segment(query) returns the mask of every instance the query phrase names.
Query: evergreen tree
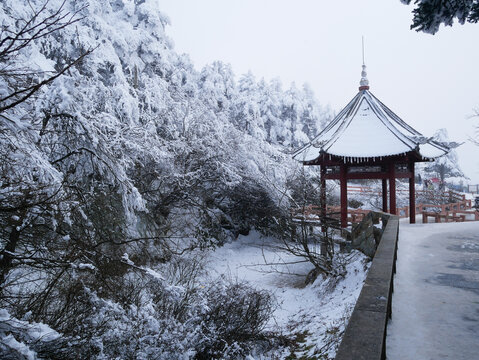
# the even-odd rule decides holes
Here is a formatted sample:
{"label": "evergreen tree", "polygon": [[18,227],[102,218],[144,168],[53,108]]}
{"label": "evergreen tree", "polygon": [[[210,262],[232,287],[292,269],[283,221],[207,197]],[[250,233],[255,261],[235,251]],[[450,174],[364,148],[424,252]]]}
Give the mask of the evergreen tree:
{"label": "evergreen tree", "polygon": [[266,134],[266,140],[270,143],[277,144],[284,140],[282,136],[282,125],[281,116],[282,98],[283,94],[281,81],[278,79],[273,79],[268,83],[263,79],[261,79],[258,85],[259,91],[259,96],[258,100],[260,115],[263,119],[264,126]]}
{"label": "evergreen tree", "polygon": [[458,184],[462,179],[466,179],[466,177],[459,166],[457,153],[454,149],[458,144],[450,142],[447,130],[443,128],[438,130],[433,136],[433,139],[438,142],[445,144],[451,147],[450,153],[438,158],[433,162],[424,164],[424,174],[426,178],[436,177],[439,178],[442,184],[450,183],[451,184]]}
{"label": "evergreen tree", "polygon": [[[479,1],[475,0],[415,0],[414,3],[416,6],[413,11],[413,24],[411,25],[411,29],[416,29],[416,31],[422,31],[428,33],[434,34],[438,31],[441,24],[448,26],[452,26],[455,18],[460,24],[464,24],[466,21],[470,23],[477,23],[479,20]],[[412,0],[400,0],[404,3],[409,5]]]}

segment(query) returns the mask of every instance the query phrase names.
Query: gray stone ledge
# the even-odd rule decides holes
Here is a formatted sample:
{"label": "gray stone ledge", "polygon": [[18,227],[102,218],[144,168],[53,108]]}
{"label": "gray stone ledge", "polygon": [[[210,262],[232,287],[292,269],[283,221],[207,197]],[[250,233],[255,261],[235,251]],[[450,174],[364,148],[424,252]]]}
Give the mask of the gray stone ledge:
{"label": "gray stone ledge", "polygon": [[397,255],[397,247],[399,224],[399,217],[391,215],[384,230],[364,284],[346,329],[335,359],[340,360],[382,360],[386,359],[385,344],[387,322],[391,315],[391,300],[393,288],[393,275],[395,271],[395,263]]}

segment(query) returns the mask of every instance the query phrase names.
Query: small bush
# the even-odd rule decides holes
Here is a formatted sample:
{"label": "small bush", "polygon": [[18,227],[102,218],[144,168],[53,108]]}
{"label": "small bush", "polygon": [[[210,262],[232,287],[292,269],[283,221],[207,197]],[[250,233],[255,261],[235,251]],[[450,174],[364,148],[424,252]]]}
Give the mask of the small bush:
{"label": "small bush", "polygon": [[360,201],[355,199],[350,199],[352,200],[348,200],[348,206],[355,209],[359,208],[364,205],[364,203]]}
{"label": "small bush", "polygon": [[272,294],[263,290],[258,290],[245,283],[227,283],[220,281],[211,285],[206,292],[208,304],[204,319],[202,332],[205,336],[198,349],[196,359],[226,358],[245,355],[254,341],[260,341],[265,339],[264,328],[271,316],[275,308],[275,302]]}

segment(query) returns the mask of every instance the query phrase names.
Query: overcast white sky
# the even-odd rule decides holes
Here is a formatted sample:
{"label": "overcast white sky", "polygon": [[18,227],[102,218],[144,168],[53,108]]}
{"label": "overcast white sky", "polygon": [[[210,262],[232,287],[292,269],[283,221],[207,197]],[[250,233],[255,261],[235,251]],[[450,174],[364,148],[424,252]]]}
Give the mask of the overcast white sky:
{"label": "overcast white sky", "polygon": [[461,167],[475,184],[479,184],[479,147],[472,145],[467,139],[474,134],[474,125],[479,125],[479,118],[471,119],[474,110],[479,108],[478,88],[479,84],[479,24],[469,24],[443,28],[434,36],[410,30],[412,6],[405,6],[398,0],[339,0],[159,0],[163,12],[170,16],[172,26],[167,29],[177,51],[189,54],[197,69],[215,60],[230,63],[237,76],[250,70],[259,78],[280,78],[285,89],[293,80],[298,85],[308,82],[323,105],[329,104],[336,112],[345,106],[358,90],[362,60],[361,49],[361,35],[365,36],[366,60],[371,90],[375,95],[409,124],[425,135],[432,135],[438,128],[447,128],[451,140],[467,142],[457,150]]}

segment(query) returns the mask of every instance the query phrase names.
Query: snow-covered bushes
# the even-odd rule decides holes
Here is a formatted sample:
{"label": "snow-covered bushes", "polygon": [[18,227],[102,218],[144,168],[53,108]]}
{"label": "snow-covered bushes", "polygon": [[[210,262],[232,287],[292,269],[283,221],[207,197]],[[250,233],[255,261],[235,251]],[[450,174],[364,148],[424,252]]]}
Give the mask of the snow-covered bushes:
{"label": "snow-covered bushes", "polygon": [[202,323],[202,331],[204,335],[198,347],[197,359],[228,358],[244,357],[253,348],[257,345],[258,341],[265,341],[267,337],[263,330],[275,308],[275,301],[271,294],[263,290],[256,290],[246,283],[218,281],[210,285],[206,291],[208,304],[205,314],[205,319]]}
{"label": "snow-covered bushes", "polygon": [[270,189],[253,179],[245,179],[230,192],[230,200],[228,205],[227,212],[236,226],[237,233],[247,234],[250,229],[255,229],[265,234],[277,234],[284,229],[278,228],[277,219],[286,217],[289,215],[286,208],[277,203],[270,193]]}
{"label": "snow-covered bushes", "polygon": [[[0,63],[0,256],[0,306],[22,321],[46,324],[62,335],[48,350],[19,333],[12,336],[45,357],[70,358],[79,353],[89,358],[150,358],[153,353],[166,359],[194,357],[198,352],[210,357],[220,352],[245,353],[261,335],[262,326],[271,312],[272,296],[238,284],[198,284],[196,278],[202,267],[187,256],[219,245],[255,228],[264,233],[281,233],[291,205],[287,180],[298,169],[285,148],[300,144],[316,131],[326,114],[307,88],[283,91],[277,80],[270,83],[247,76],[236,85],[230,66],[217,62],[197,72],[187,56],[176,54],[164,30],[169,21],[157,7],[156,1],[38,0],[25,1],[5,0],[0,4]],[[59,26],[36,36],[35,29],[56,20]],[[221,332],[230,325],[232,330],[222,337]],[[232,317],[221,317],[226,310]],[[14,47],[17,40],[25,46]],[[68,19],[76,24],[68,27]]]}
{"label": "snow-covered bushes", "polygon": [[[109,274],[94,274],[90,270],[85,274],[64,278],[57,287],[55,294],[43,299],[46,311],[42,314],[29,312],[23,315],[24,320],[15,320],[15,324],[21,325],[13,328],[11,316],[0,319],[0,331],[4,337],[0,347],[4,358],[14,357],[20,345],[31,352],[31,359],[35,359],[34,353],[43,358],[77,359],[78,354],[90,359],[132,358],[137,359],[188,359],[235,358],[239,355],[244,355],[273,335],[262,332],[274,309],[274,297],[265,291],[256,290],[249,285],[222,279],[200,280],[201,266],[193,259],[185,261],[178,259],[164,266],[162,270],[172,276],[169,280],[178,285],[166,285],[167,281],[158,277],[158,273],[136,269],[124,264],[127,269],[113,275],[112,269]],[[30,335],[37,326],[33,319],[50,323],[60,334],[45,326],[54,336],[35,338]],[[1,314],[9,314],[3,309]]]}
{"label": "snow-covered bushes", "polygon": [[7,360],[15,360],[22,359],[33,360],[37,358],[37,353],[34,349],[40,350],[45,354],[52,355],[62,344],[61,335],[46,325],[45,324],[26,321],[15,318],[4,309],[0,309],[0,358]]}

